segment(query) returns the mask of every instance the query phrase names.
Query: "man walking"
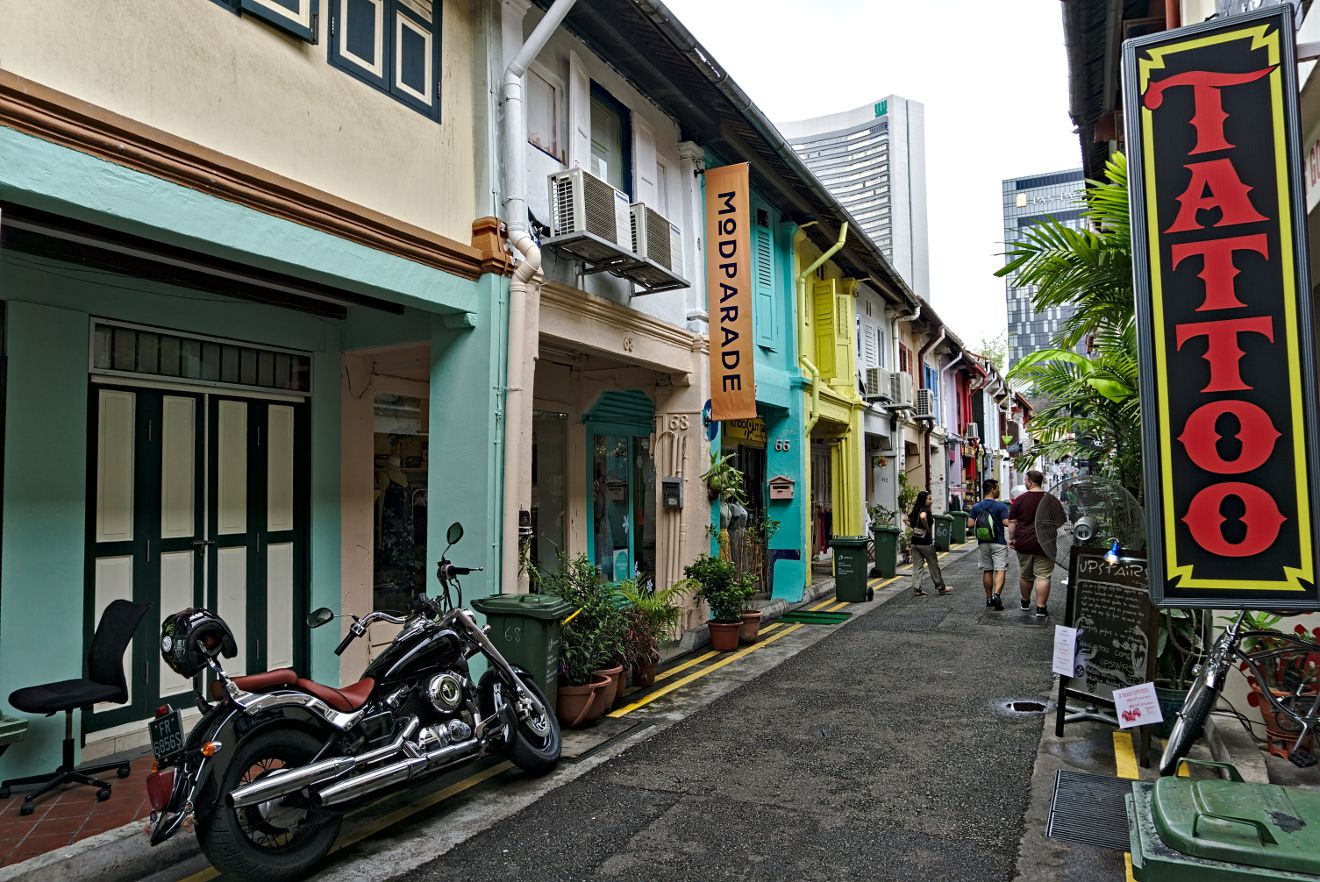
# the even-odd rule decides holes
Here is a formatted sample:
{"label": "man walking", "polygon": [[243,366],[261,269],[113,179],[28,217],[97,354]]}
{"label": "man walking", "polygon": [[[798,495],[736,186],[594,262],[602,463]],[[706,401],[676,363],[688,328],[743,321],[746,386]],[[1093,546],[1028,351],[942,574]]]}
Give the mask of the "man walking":
{"label": "man walking", "polygon": [[1011,504],[1008,519],[1008,546],[1015,550],[1020,569],[1019,586],[1021,596],[1020,607],[1023,612],[1030,611],[1033,589],[1035,593],[1035,618],[1044,620],[1048,615],[1047,605],[1054,563],[1040,545],[1035,530],[1036,512],[1045,495],[1042,488],[1044,476],[1038,469],[1026,473],[1026,492],[1015,498]]}
{"label": "man walking", "polygon": [[1002,592],[1005,584],[1008,557],[1005,530],[1005,525],[1010,513],[1008,505],[1000,501],[1000,485],[996,479],[988,479],[983,482],[983,499],[972,506],[968,513],[968,530],[973,533],[978,542],[979,565],[986,597],[986,607],[1003,611]]}

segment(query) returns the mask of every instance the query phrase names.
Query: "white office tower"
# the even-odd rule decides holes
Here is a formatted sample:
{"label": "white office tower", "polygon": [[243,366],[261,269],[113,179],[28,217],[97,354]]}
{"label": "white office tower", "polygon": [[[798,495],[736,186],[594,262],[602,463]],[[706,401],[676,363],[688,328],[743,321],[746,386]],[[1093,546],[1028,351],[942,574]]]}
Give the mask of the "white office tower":
{"label": "white office tower", "polygon": [[930,296],[924,141],[924,107],[920,103],[892,95],[867,105],[844,112],[778,125],[799,156],[850,213],[914,291],[923,296]]}

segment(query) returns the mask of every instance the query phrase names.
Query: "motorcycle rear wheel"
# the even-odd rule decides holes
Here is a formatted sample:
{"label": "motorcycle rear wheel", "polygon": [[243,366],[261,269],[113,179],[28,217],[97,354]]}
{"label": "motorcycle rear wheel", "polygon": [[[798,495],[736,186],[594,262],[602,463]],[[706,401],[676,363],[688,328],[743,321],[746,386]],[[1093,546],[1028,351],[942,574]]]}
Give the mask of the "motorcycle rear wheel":
{"label": "motorcycle rear wheel", "polygon": [[[533,775],[545,774],[553,768],[559,759],[562,747],[562,740],[559,721],[550,704],[530,674],[518,672],[523,685],[537,697],[544,713],[532,721],[519,718],[511,708],[509,713],[515,723],[508,726],[507,747],[510,761],[524,772]],[[511,704],[514,698],[493,668],[483,676],[479,689],[482,713],[486,716],[494,712],[494,696],[496,688],[502,691],[505,701]]]}
{"label": "motorcycle rear wheel", "polygon": [[[238,879],[259,879],[280,882],[302,878],[328,853],[340,830],[342,815],[322,812],[297,802],[297,796],[253,806],[232,809],[221,800],[214,810],[197,824],[197,835],[202,849],[209,861],[226,875]],[[238,745],[237,752],[220,783],[222,796],[244,784],[284,768],[304,765],[316,756],[322,745],[303,730],[281,727],[262,731]]]}
{"label": "motorcycle rear wheel", "polygon": [[1182,759],[1187,755],[1196,739],[1201,736],[1204,724],[1218,699],[1219,691],[1214,684],[1221,681],[1216,677],[1216,663],[1212,660],[1204,665],[1190,689],[1173,725],[1159,763],[1160,776],[1175,775]]}

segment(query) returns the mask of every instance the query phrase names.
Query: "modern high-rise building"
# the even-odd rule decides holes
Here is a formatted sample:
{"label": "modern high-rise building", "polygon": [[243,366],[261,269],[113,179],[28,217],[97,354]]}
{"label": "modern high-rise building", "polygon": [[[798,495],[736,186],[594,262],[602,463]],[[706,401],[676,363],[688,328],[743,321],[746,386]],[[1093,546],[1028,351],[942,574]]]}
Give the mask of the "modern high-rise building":
{"label": "modern high-rise building", "polygon": [[[1024,229],[1049,217],[1078,229],[1083,225],[1083,209],[1081,195],[1084,188],[1083,170],[1079,168],[1068,170],[1003,180],[1004,240],[1007,246],[1020,239]],[[1015,284],[1015,276],[1006,277],[1006,289],[1008,328],[1008,358],[1010,367],[1028,354],[1052,345],[1052,339],[1071,312],[1070,307],[1051,307],[1038,314],[1032,305],[1035,286]]]}
{"label": "modern high-rise building", "polygon": [[779,128],[806,165],[838,199],[916,293],[929,297],[929,270],[924,143],[924,107],[920,103],[892,95],[859,108],[805,120],[780,124]]}

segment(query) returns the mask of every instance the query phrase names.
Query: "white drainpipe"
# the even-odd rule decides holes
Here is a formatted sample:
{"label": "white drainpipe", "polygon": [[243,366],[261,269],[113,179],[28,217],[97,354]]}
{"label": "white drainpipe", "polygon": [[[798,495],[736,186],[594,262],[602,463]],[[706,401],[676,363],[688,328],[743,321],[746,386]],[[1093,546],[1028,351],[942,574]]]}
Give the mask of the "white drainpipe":
{"label": "white drainpipe", "polygon": [[528,230],[526,195],[526,126],[522,95],[524,73],[572,7],[576,0],[556,0],[506,69],[503,80],[503,109],[506,221],[509,244],[524,258],[514,273],[510,286],[507,386],[505,404],[505,438],[501,583],[501,593],[517,593],[521,579],[517,568],[520,543],[518,516],[524,501],[530,498],[530,486],[524,487],[522,477],[525,471],[530,481],[530,468],[524,468],[524,459],[530,455],[530,417],[539,332],[539,307],[541,252]]}

